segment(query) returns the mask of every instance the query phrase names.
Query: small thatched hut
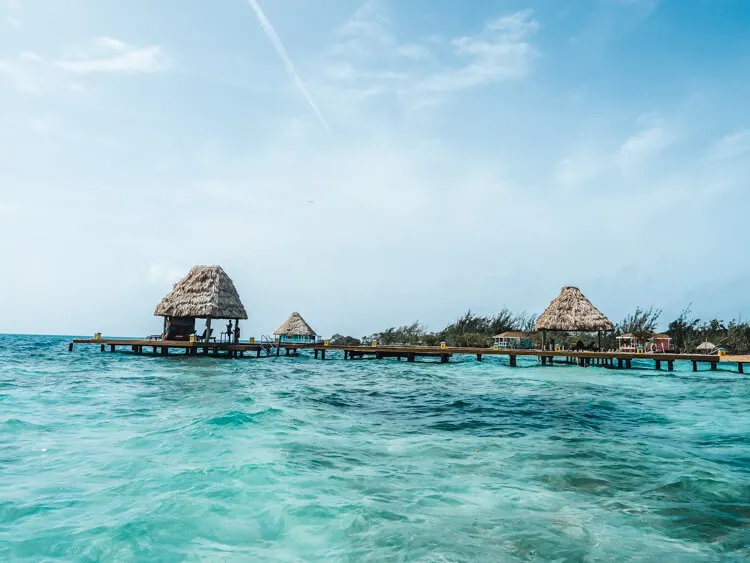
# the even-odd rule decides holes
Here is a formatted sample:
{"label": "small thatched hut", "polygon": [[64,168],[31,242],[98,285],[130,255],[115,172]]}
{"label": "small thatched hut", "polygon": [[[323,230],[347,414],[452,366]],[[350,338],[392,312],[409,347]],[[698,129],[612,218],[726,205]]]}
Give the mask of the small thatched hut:
{"label": "small thatched hut", "polygon": [[211,319],[223,319],[234,320],[237,326],[240,320],[249,318],[231,279],[220,266],[194,266],[184,278],[175,284],[173,288],[156,307],[154,315],[164,317],[166,326],[168,320],[177,338],[184,338],[195,332],[195,318],[206,319],[206,329],[203,338],[211,338]]}
{"label": "small thatched hut", "polygon": [[600,340],[601,333],[614,330],[613,323],[596,308],[582,293],[577,287],[569,286],[564,286],[561,292],[550,304],[536,322],[536,331],[542,331],[545,344],[546,344],[546,331],[575,332],[597,332]]}
{"label": "small thatched hut", "polygon": [[317,341],[317,334],[298,312],[293,312],[288,318],[273,334],[279,337],[280,342],[295,343],[313,343]]}
{"label": "small thatched hut", "polygon": [[704,341],[696,347],[696,351],[701,353],[708,354],[714,353],[717,349],[716,345],[708,341]]}

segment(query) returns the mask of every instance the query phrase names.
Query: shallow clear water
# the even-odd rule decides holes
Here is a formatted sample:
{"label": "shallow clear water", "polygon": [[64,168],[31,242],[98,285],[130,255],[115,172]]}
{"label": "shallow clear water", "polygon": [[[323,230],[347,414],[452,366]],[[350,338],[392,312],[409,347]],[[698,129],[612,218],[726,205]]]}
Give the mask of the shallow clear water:
{"label": "shallow clear water", "polygon": [[233,360],[193,357],[141,357],[80,346],[70,355],[64,338],[0,336],[0,559],[16,561],[62,560],[415,561],[740,561],[750,557],[750,377],[728,372],[665,372],[568,367],[542,367],[529,358],[513,370],[500,358],[454,360],[449,364],[384,361],[316,361],[310,357]]}

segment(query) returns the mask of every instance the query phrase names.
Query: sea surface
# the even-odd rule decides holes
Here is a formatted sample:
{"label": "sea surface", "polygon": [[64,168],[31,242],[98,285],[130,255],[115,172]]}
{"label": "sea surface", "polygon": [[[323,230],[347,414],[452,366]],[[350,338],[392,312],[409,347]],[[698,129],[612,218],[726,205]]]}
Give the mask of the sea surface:
{"label": "sea surface", "polygon": [[747,561],[750,556],[750,377],[727,371],[691,373],[689,365],[678,365],[679,372],[543,366],[524,358],[514,370],[502,358],[456,359],[445,365],[433,362],[315,360],[310,356],[234,360],[182,356],[156,357],[98,351],[98,347],[79,346],[68,354],[66,337],[0,336],[0,561],[560,561],[642,561],[646,562]]}

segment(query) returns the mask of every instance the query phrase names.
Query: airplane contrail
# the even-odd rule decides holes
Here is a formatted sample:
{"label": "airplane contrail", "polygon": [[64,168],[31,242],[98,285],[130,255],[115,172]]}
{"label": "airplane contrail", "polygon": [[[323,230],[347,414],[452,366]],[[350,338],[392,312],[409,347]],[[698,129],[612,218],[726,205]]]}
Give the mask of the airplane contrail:
{"label": "airplane contrail", "polygon": [[328,124],[312,98],[305,85],[295,69],[294,65],[277,33],[263,11],[257,0],[247,0],[256,14],[264,31],[268,37],[285,66],[287,71],[293,79],[296,85],[302,93],[310,106],[326,130],[330,131]]}

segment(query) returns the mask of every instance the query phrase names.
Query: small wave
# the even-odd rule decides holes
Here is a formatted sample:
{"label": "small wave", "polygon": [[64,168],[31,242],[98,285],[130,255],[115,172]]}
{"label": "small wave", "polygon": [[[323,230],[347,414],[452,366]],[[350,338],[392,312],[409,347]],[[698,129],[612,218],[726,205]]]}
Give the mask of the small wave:
{"label": "small wave", "polygon": [[251,413],[246,413],[238,411],[231,411],[225,414],[211,418],[205,421],[205,424],[217,426],[241,426],[247,424],[257,423],[263,418],[270,415],[274,415],[281,412],[281,410],[272,408],[269,408],[262,411]]}
{"label": "small wave", "polygon": [[3,422],[0,426],[1,427],[11,431],[18,431],[35,429],[38,430],[43,430],[47,429],[43,426],[28,422],[16,418],[12,418]]}

